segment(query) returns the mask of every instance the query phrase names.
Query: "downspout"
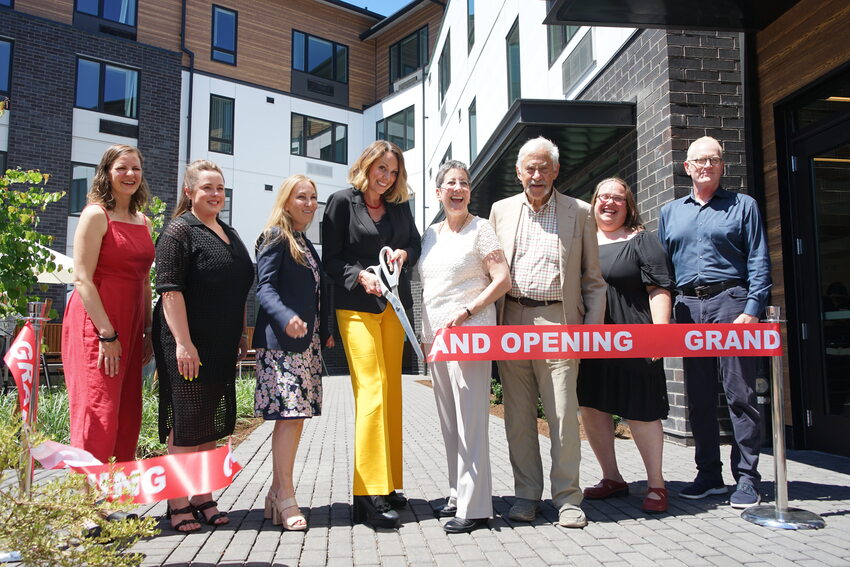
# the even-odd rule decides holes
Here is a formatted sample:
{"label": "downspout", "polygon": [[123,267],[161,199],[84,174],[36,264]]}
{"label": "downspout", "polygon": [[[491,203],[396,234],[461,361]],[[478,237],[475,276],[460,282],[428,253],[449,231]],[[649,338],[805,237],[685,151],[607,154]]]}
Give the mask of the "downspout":
{"label": "downspout", "polygon": [[422,186],[422,219],[423,233],[427,229],[426,210],[427,165],[426,162],[426,146],[425,142],[426,128],[426,119],[427,119],[425,102],[426,82],[429,69],[427,63],[423,68],[423,74],[421,83],[422,93],[422,141],[421,145],[422,161],[422,169],[423,167],[422,177],[423,181]]}
{"label": "downspout", "polygon": [[186,147],[185,152],[185,163],[188,164],[190,156],[192,132],[193,87],[195,53],[186,47],[186,32],[187,10],[187,0],[182,0],[181,27],[181,51],[189,56],[189,87],[188,92],[187,115]]}

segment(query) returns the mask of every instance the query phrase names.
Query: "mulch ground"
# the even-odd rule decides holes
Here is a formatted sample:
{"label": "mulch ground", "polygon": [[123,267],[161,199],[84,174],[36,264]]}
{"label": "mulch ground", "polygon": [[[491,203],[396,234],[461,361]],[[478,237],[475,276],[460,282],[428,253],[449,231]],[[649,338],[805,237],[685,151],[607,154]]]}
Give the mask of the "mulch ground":
{"label": "mulch ground", "polygon": [[[615,437],[623,439],[631,439],[630,431],[626,423],[620,421],[615,430]],[[538,434],[542,435],[549,438],[549,426],[545,419],[537,418],[537,424]],[[500,418],[504,420],[504,407],[501,403],[495,405],[491,403],[490,410],[490,414]],[[579,416],[579,431],[581,440],[585,440],[586,438],[583,426],[581,423],[581,416]],[[429,379],[418,379],[416,382],[428,387],[432,387],[432,381]]]}

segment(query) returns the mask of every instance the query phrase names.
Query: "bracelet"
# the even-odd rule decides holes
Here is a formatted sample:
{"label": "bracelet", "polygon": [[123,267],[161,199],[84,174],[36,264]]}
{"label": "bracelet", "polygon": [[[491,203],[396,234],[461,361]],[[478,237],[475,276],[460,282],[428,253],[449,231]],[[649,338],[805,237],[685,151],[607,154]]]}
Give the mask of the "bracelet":
{"label": "bracelet", "polygon": [[246,339],[248,338],[248,334],[247,333],[243,333],[241,336],[241,337]]}
{"label": "bracelet", "polygon": [[98,338],[100,342],[106,342],[104,343],[112,342],[116,341],[118,338],[118,333],[116,329],[114,336],[112,337],[105,337],[98,335]]}
{"label": "bracelet", "polygon": [[470,317],[471,319],[472,315],[472,314],[468,307],[464,307],[465,310],[469,318]]}

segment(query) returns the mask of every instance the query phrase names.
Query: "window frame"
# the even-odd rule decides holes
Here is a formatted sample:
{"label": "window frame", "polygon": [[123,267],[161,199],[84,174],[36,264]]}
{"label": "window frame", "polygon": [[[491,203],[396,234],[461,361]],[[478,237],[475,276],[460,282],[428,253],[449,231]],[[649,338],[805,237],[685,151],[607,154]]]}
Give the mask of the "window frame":
{"label": "window frame", "polygon": [[475,20],[475,13],[474,4],[475,0],[467,0],[467,30],[468,52],[470,54],[475,42],[475,28],[474,24]]}
{"label": "window frame", "polygon": [[[233,188],[224,188],[225,196],[225,204],[221,211],[220,211],[218,215],[219,219],[223,221],[226,225],[232,226],[233,208]],[[227,213],[227,219],[223,218],[223,213]]]}
{"label": "window frame", "polygon": [[473,98],[467,110],[468,127],[469,137],[469,161],[470,165],[478,157],[477,136],[477,102],[476,98]]}
{"label": "window frame", "polygon": [[[350,49],[348,45],[342,44],[326,38],[297,29],[292,28],[291,70],[307,74],[323,80],[329,80],[340,83],[349,84],[350,68]],[[330,43],[332,47],[332,58],[331,67],[333,77],[329,79],[307,70],[307,63],[309,60],[309,38],[314,38],[318,40]],[[345,49],[346,54],[345,58],[344,81],[338,78],[336,73],[338,64],[337,59],[337,47],[341,47]],[[300,69],[296,64],[295,57],[296,51],[295,46],[297,33],[304,37],[304,43],[302,51],[303,55],[303,59]]]}
{"label": "window frame", "polygon": [[451,84],[451,63],[450,32],[448,32],[438,62],[438,106],[442,106],[445,101],[447,92]]}
{"label": "window frame", "polygon": [[0,7],[7,7],[13,9],[14,9],[14,0],[5,0],[5,1],[8,1],[8,4],[5,4],[1,3],[4,0],[0,0],[0,5]]}
{"label": "window frame", "polygon": [[[211,60],[225,64],[236,66],[237,62],[238,36],[238,11],[230,8],[215,4],[212,4],[212,12],[210,44],[210,52]],[[215,42],[217,21],[216,16],[218,11],[231,13],[233,16],[233,51],[216,46]],[[225,59],[217,58],[217,53],[224,57],[228,55],[232,56],[232,62]]]}
{"label": "window frame", "polygon": [[[93,58],[84,56],[76,56],[77,63],[75,71],[74,98],[74,108],[116,116],[134,120],[138,120],[140,94],[141,72],[139,69],[127,66],[124,66]],[[124,113],[119,114],[106,110],[104,98],[106,79],[106,68],[108,67],[136,73],[135,98],[134,111],[132,117]],[[78,102],[80,83],[80,61],[86,61],[92,63],[98,64],[99,68],[98,75],[97,98],[98,99],[97,108],[93,109],[80,106]]]}
{"label": "window frame", "polygon": [[3,165],[0,168],[0,176],[5,175],[5,173],[8,168],[8,152],[4,150],[0,150],[0,165]]}
{"label": "window frame", "polygon": [[6,80],[8,87],[6,90],[0,90],[0,97],[5,97],[8,101],[12,88],[12,76],[14,56],[14,41],[6,38],[0,38],[0,43],[7,43],[9,46],[9,54]]}
{"label": "window frame", "polygon": [[[518,25],[518,18],[517,18],[505,38],[506,44],[506,71],[508,102],[508,109],[517,100],[521,99],[521,64],[520,41],[520,33]],[[516,63],[517,77],[513,77],[512,70],[512,38],[515,36],[516,42]],[[514,93],[514,85],[516,85],[516,93]],[[512,82],[512,78],[517,79]]]}
{"label": "window frame", "polygon": [[[229,155],[234,155],[235,143],[235,98],[219,95],[214,93],[210,93],[208,133],[208,151]],[[213,135],[213,99],[218,99],[230,102],[230,120],[231,138],[226,138]],[[214,146],[214,144],[230,144],[230,151],[223,151],[220,146]]]}
{"label": "window frame", "polygon": [[70,170],[68,194],[68,216],[79,216],[86,205],[86,199],[90,187],[85,187],[82,196],[82,205],[78,210],[74,210],[74,205],[75,201],[73,188],[74,176],[74,169],[77,167],[84,167],[91,168],[93,173],[93,177],[98,164],[94,164],[72,161],[70,165]]}
{"label": "window frame", "polygon": [[74,0],[74,12],[82,14],[108,22],[129,28],[138,28],[138,18],[139,0],[132,0],[134,4],[133,19],[133,23],[130,24],[111,19],[104,16],[104,4],[112,0],[96,0],[98,5],[98,14],[93,14],[80,10],[79,7],[80,0]]}
{"label": "window frame", "polygon": [[[429,52],[428,46],[429,42],[428,25],[426,24],[389,46],[388,51],[388,75],[390,92],[395,92],[394,85],[395,82],[415,73],[427,65]],[[416,39],[417,53],[417,67],[413,72],[406,75],[402,75],[402,63],[401,50],[402,44],[412,38]],[[393,52],[396,49],[396,69],[394,69]]]}
{"label": "window frame", "polygon": [[[348,125],[317,117],[299,113],[292,112],[290,119],[290,155],[302,157],[310,159],[315,159],[326,162],[346,165],[348,161]],[[336,136],[336,127],[344,127],[344,142],[345,140],[343,155],[339,160],[335,159],[328,159],[318,156],[308,155],[306,139],[304,139],[304,133],[308,130],[307,125],[307,120],[313,120],[331,125],[331,140],[330,147],[335,149],[340,140]],[[294,152],[292,146],[292,129],[295,123],[296,119],[302,119],[301,130],[301,136],[299,145],[302,150],[299,152]]]}
{"label": "window frame", "polygon": [[[415,105],[412,105],[380,120],[376,122],[376,139],[389,140],[389,136],[386,126],[391,119],[402,116],[402,127],[404,132],[402,139],[406,142],[403,144],[397,144],[404,152],[415,148]],[[382,132],[382,124],[383,126],[383,137],[381,136]],[[410,139],[410,146],[406,143]]]}

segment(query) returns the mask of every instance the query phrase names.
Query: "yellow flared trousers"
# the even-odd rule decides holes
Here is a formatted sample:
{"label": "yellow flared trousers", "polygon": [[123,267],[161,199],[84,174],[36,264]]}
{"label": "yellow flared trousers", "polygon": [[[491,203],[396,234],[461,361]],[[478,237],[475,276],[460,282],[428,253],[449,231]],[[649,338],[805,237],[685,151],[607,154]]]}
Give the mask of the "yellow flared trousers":
{"label": "yellow flared trousers", "polygon": [[355,404],[355,433],[353,495],[385,495],[394,490],[403,488],[402,469],[402,410],[401,371],[404,342],[404,331],[393,309],[388,305],[384,312],[379,314],[347,310],[336,310],[337,319],[350,371]]}

